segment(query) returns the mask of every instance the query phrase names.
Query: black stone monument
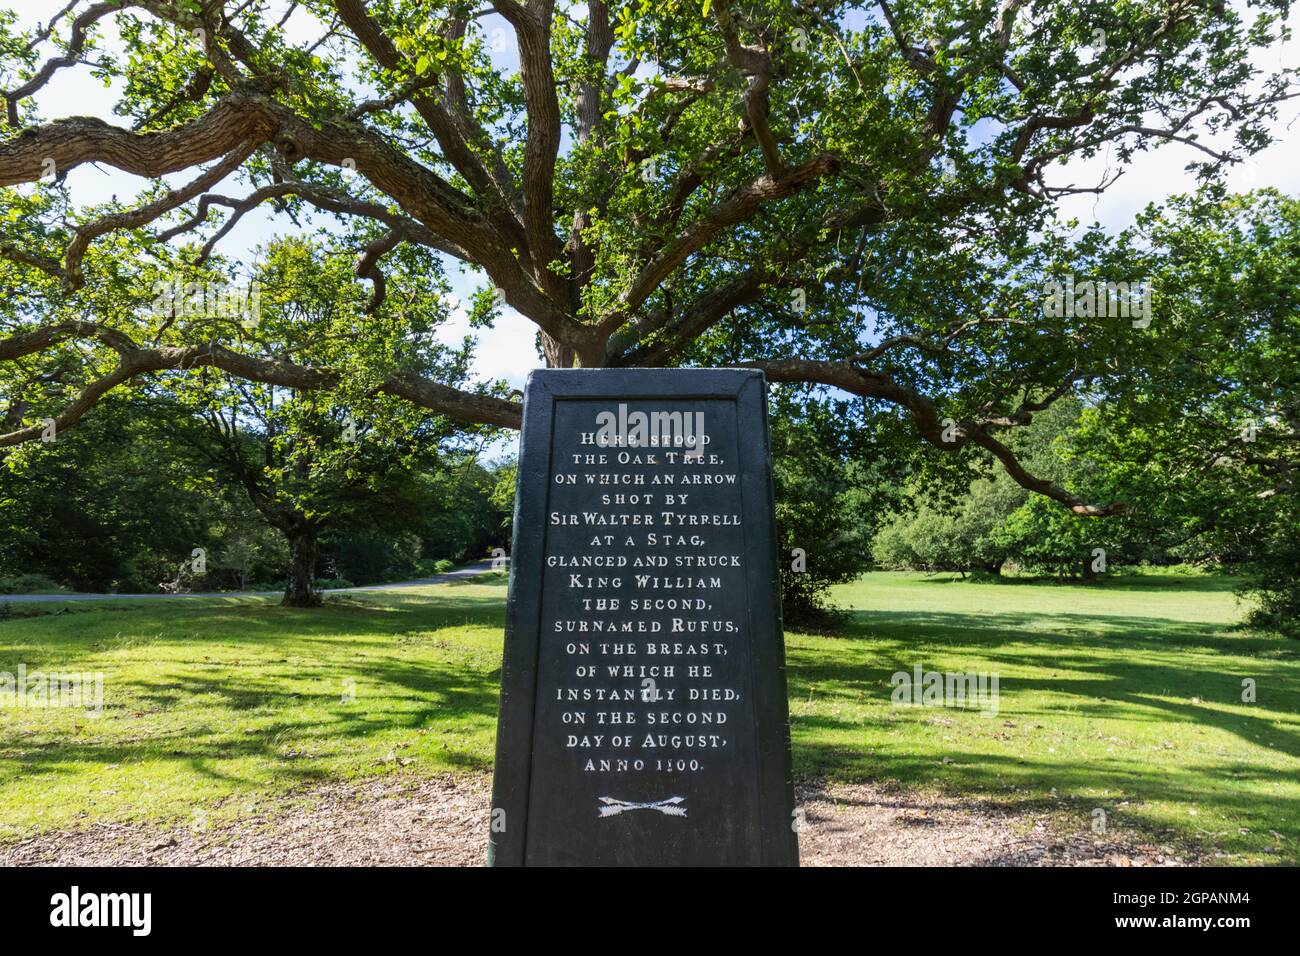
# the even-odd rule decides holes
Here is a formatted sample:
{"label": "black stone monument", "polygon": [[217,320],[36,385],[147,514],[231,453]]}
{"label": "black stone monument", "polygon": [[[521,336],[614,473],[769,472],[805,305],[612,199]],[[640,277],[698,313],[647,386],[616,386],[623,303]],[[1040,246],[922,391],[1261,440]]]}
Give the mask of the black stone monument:
{"label": "black stone monument", "polygon": [[797,865],[797,853],[764,375],[755,370],[538,370],[527,381],[521,440],[488,860],[492,865]]}

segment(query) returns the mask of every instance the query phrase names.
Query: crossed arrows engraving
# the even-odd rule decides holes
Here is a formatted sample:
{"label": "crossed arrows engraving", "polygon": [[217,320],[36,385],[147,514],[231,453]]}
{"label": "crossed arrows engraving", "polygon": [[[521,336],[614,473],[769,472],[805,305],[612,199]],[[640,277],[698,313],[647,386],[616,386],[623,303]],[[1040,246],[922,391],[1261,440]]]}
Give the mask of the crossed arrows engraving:
{"label": "crossed arrows engraving", "polygon": [[598,816],[602,818],[615,816],[627,811],[644,809],[657,811],[668,816],[687,817],[687,810],[684,805],[686,797],[674,796],[663,800],[642,802],[628,801],[606,796],[602,796],[597,799],[603,806],[598,807]]}

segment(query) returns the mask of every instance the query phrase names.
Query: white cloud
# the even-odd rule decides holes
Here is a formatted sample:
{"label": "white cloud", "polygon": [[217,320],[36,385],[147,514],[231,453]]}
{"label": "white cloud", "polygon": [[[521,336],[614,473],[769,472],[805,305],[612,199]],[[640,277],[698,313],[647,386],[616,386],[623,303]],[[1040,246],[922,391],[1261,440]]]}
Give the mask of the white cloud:
{"label": "white cloud", "polygon": [[438,340],[448,344],[458,344],[465,335],[471,335],[478,341],[471,370],[477,380],[505,379],[513,388],[522,389],[528,373],[542,364],[535,346],[537,327],[514,309],[504,309],[491,328],[471,328],[462,297],[458,296],[449,320],[438,328]]}
{"label": "white cloud", "polygon": [[[1058,205],[1058,220],[1077,218],[1083,226],[1096,221],[1109,229],[1118,230],[1131,225],[1136,215],[1149,203],[1158,203],[1176,194],[1192,192],[1197,188],[1195,177],[1184,169],[1188,162],[1208,157],[1192,147],[1177,143],[1170,143],[1155,150],[1134,156],[1121,177],[1102,194],[1079,194],[1065,197]],[[1300,140],[1295,131],[1285,128],[1296,120],[1295,116],[1281,117],[1274,125],[1275,142],[1247,162],[1230,168],[1225,177],[1229,190],[1242,192],[1270,186],[1292,195],[1300,193],[1300,165],[1294,160]],[[1107,150],[1088,160],[1081,160],[1052,168],[1044,177],[1053,185],[1093,186],[1115,172],[1113,151]]]}
{"label": "white cloud", "polygon": [[[1187,144],[1171,142],[1134,156],[1120,178],[1101,195],[1080,194],[1067,197],[1059,204],[1058,218],[1063,221],[1076,217],[1084,226],[1095,221],[1110,229],[1121,229],[1132,224],[1134,218],[1147,204],[1196,189],[1195,177],[1184,169],[1189,162],[1208,159],[1208,155]],[[1268,127],[1274,143],[1244,163],[1229,168],[1225,178],[1230,190],[1240,192],[1272,186],[1289,195],[1300,194],[1300,163],[1295,162],[1300,146],[1300,108],[1294,100],[1280,104],[1277,118]],[[1089,160],[1078,160],[1044,170],[1047,181],[1054,185],[1094,186],[1115,173],[1115,151],[1108,148]],[[1257,72],[1251,90],[1259,90],[1261,79],[1287,68],[1300,67],[1300,44],[1293,40],[1254,51],[1249,61]],[[1210,149],[1225,150],[1232,146],[1231,138],[1202,136],[1199,140]],[[1256,15],[1238,0],[1231,5],[1248,21]],[[1300,11],[1293,11],[1287,22],[1293,30],[1300,26]],[[1159,116],[1151,116],[1151,126],[1168,125]]]}

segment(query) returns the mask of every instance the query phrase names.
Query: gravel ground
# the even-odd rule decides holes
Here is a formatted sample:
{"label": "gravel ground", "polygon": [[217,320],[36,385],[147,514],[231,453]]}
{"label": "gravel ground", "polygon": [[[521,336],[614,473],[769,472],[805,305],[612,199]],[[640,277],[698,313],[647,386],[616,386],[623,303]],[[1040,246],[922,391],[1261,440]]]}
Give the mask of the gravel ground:
{"label": "gravel ground", "polygon": [[1190,865],[1198,860],[1124,831],[1103,836],[1092,834],[1088,818],[1006,808],[990,801],[967,797],[944,797],[867,784],[800,788],[797,801],[806,816],[800,831],[800,854],[803,865],[824,866],[1153,866]]}
{"label": "gravel ground", "polygon": [[[491,778],[446,776],[432,779],[407,778],[328,786],[278,801],[228,824],[161,829],[142,825],[100,824],[83,831],[50,833],[0,847],[0,866],[43,865],[255,866],[259,865],[358,866],[403,865],[470,866],[483,864]],[[1195,862],[1136,839],[1094,837],[1082,823],[1074,830],[1063,830],[1058,818],[1007,810],[977,800],[923,796],[871,785],[820,787],[800,787],[799,804],[805,813],[800,835],[802,863],[815,866],[894,865],[1086,865],[1095,866],[1174,865]]]}

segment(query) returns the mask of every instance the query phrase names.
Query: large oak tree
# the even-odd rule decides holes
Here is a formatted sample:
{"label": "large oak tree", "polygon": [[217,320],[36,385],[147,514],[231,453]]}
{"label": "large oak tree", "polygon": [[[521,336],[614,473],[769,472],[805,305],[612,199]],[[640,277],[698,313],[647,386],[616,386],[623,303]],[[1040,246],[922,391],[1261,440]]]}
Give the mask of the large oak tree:
{"label": "large oak tree", "polygon": [[[1214,0],[1038,2],[1034,0],[898,0],[883,2],[682,0],[433,2],[426,0],[75,0],[27,32],[0,18],[1,174],[0,236],[0,364],[10,409],[0,447],[38,438],[46,415],[66,429],[112,389],[139,377],[210,366],[239,378],[294,389],[338,389],[356,373],[346,361],[323,365],[241,350],[238,338],[141,310],[164,247],[206,259],[239,218],[264,205],[293,221],[314,211],[337,217],[376,304],[385,296],[384,261],[403,245],[422,246],[481,271],[485,287],[477,310],[486,322],[502,301],[534,323],[548,364],[585,367],[720,364],[760,367],[774,383],[835,388],[896,409],[937,449],[983,448],[1019,483],[1087,516],[1111,513],[1122,504],[1086,501],[1025,469],[1003,438],[1057,398],[1113,378],[1117,361],[1152,347],[1130,323],[1043,313],[1042,277],[1072,264],[1070,248],[1042,238],[1062,196],[1102,190],[1144,149],[1179,149],[1206,179],[1263,147],[1278,103],[1294,95],[1291,74],[1259,75],[1251,56],[1285,33],[1286,0],[1253,2],[1242,12]],[[517,427],[521,407],[498,390],[457,388],[391,362],[368,365],[367,388],[470,423]],[[62,70],[93,69],[119,94],[113,118],[45,115],[41,93]],[[147,178],[137,198],[88,208],[64,187],[68,171],[92,162]],[[1068,182],[1060,164],[1108,151],[1112,172],[1103,182]],[[78,357],[82,374],[48,374]]]}

